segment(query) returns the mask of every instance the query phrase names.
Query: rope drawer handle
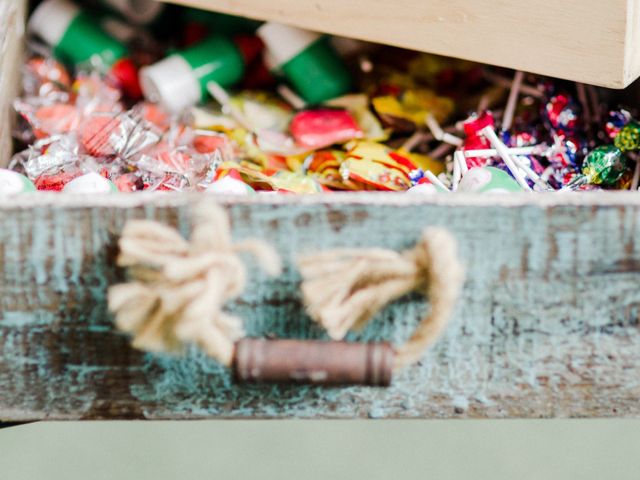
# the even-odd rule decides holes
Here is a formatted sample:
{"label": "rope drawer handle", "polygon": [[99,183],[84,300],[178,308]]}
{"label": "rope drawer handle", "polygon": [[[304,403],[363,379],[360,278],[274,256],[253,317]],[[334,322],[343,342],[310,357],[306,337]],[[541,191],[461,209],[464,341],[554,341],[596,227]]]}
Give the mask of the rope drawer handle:
{"label": "rope drawer handle", "polygon": [[[108,294],[108,307],[115,315],[117,328],[131,335],[133,347],[144,351],[178,353],[192,343],[232,370],[237,381],[286,382],[329,384],[390,385],[392,372],[417,361],[445,328],[454,306],[463,280],[462,268],[457,258],[455,240],[448,231],[437,228],[426,229],[416,248],[402,253],[382,249],[334,250],[301,257],[298,264],[303,277],[301,289],[307,309],[312,318],[327,330],[334,341],[246,339],[241,319],[223,310],[225,303],[241,294],[246,284],[246,269],[237,253],[244,251],[252,253],[262,268],[273,277],[281,271],[279,255],[262,240],[250,239],[233,244],[227,215],[218,206],[204,205],[194,209],[194,228],[189,242],[178,231],[155,221],[131,220],[125,225],[119,243],[118,265],[127,268],[131,281],[110,287]],[[404,346],[394,348],[388,342],[352,343],[340,341],[349,329],[361,327],[385,304],[415,289],[423,290],[431,301],[430,311]]]}

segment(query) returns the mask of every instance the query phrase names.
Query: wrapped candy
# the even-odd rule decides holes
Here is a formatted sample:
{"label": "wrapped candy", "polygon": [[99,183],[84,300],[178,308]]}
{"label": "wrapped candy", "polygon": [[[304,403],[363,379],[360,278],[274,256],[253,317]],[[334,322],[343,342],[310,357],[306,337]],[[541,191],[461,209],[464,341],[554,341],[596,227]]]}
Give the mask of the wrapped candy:
{"label": "wrapped candy", "polygon": [[625,110],[614,110],[609,112],[609,116],[605,125],[605,131],[607,135],[610,139],[614,139],[618,134],[623,127],[631,120],[631,116],[629,112]]}
{"label": "wrapped candy", "polygon": [[[38,54],[26,60],[22,95],[13,105],[20,116],[14,136],[28,146],[14,157],[9,168],[24,177],[0,174],[0,189],[17,193],[30,183],[39,190],[92,193],[154,191],[204,191],[228,195],[262,193],[314,194],[332,190],[351,191],[363,190],[420,193],[547,191],[566,188],[576,190],[637,189],[640,169],[630,170],[629,163],[640,149],[640,124],[624,109],[607,111],[590,88],[519,72],[510,75],[478,64],[357,42],[348,48],[352,68],[347,69],[332,44],[347,44],[305,30],[192,9],[177,11],[172,29],[143,29],[131,8],[162,10],[152,3],[114,0],[125,19],[84,9],[69,0],[44,0],[35,6],[28,30],[46,43],[29,43]],[[146,101],[134,98],[138,78],[142,78]],[[105,28],[115,17],[121,29]],[[139,77],[136,65],[146,65]],[[597,147],[609,139],[614,145]]]}
{"label": "wrapped candy", "polygon": [[233,175],[229,174],[211,183],[205,190],[210,193],[229,195],[252,195],[256,193],[252,187]]}
{"label": "wrapped candy", "polygon": [[624,125],[614,139],[614,145],[622,152],[636,151],[640,149],[640,123],[632,120]]}
{"label": "wrapped candy", "polygon": [[352,83],[350,74],[337,53],[325,37],[317,33],[277,23],[269,22],[262,25],[256,33],[263,41],[276,70],[282,71],[297,92],[309,103],[319,103],[343,95],[349,91]]}
{"label": "wrapped candy", "polygon": [[460,182],[457,189],[458,192],[493,193],[523,192],[522,187],[507,173],[503,170],[494,167],[486,166],[488,167],[471,168],[464,176]]}
{"label": "wrapped candy", "polygon": [[614,146],[608,145],[598,147],[588,154],[582,166],[582,175],[578,175],[567,184],[566,188],[574,189],[585,184],[606,185],[612,185],[620,179],[627,169],[627,161],[621,150]]}
{"label": "wrapped candy", "polygon": [[116,192],[118,189],[114,183],[102,176],[93,172],[91,172],[75,178],[64,185],[62,191],[66,193],[86,194],[93,193],[109,193]]}
{"label": "wrapped candy", "polygon": [[126,46],[103,31],[95,17],[88,12],[83,10],[70,0],[45,0],[40,3],[32,14],[28,26],[30,31],[38,36],[53,48],[54,55],[61,60],[74,65],[79,65],[90,63],[93,68],[97,68],[108,74],[117,81],[122,90],[135,99],[140,97],[141,93],[137,72],[137,67],[128,57],[129,53]]}
{"label": "wrapped candy", "polygon": [[357,142],[347,153],[345,160],[341,163],[340,172],[343,177],[357,183],[361,184],[364,189],[376,189],[386,191],[397,191],[406,190],[412,186],[411,172],[417,170],[416,166],[407,158],[379,144],[374,144],[370,142]]}
{"label": "wrapped candy", "polygon": [[363,132],[350,114],[346,110],[330,109],[318,109],[314,110],[307,110],[297,113],[293,118],[291,122],[290,129],[293,136],[298,145],[310,150],[314,150],[322,148],[335,144],[343,143],[363,137]]}
{"label": "wrapped candy", "polygon": [[12,195],[32,192],[36,190],[35,185],[26,177],[14,171],[5,169],[0,169],[0,195]]}

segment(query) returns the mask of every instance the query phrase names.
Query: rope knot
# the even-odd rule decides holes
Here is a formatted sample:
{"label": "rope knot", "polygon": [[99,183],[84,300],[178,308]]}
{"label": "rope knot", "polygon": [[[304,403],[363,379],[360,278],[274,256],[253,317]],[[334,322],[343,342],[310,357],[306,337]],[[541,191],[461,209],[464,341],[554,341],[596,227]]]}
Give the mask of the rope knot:
{"label": "rope knot", "polygon": [[260,240],[247,240],[236,244],[232,242],[229,222],[225,213],[218,206],[204,205],[194,210],[194,228],[189,242],[174,229],[150,220],[132,220],[126,224],[119,242],[120,252],[116,264],[127,268],[133,281],[111,287],[109,291],[109,310],[115,314],[117,328],[134,336],[133,346],[141,350],[175,352],[190,343],[197,345],[210,355],[229,366],[233,355],[233,343],[244,335],[241,319],[222,311],[225,303],[241,294],[246,284],[246,268],[237,253],[244,251],[252,253],[266,272],[274,276],[280,271],[280,261],[277,252]]}
{"label": "rope knot", "polygon": [[330,337],[336,340],[342,339],[349,330],[361,328],[381,309],[390,302],[414,290],[422,291],[430,299],[431,309],[406,344],[396,349],[396,366],[400,368],[418,360],[426,348],[436,340],[445,328],[452,311],[464,278],[463,269],[457,257],[455,238],[445,229],[432,227],[425,229],[419,241],[413,248],[402,253],[381,249],[338,249],[300,257],[298,264],[303,278],[301,289],[304,301],[311,317],[326,329]]}

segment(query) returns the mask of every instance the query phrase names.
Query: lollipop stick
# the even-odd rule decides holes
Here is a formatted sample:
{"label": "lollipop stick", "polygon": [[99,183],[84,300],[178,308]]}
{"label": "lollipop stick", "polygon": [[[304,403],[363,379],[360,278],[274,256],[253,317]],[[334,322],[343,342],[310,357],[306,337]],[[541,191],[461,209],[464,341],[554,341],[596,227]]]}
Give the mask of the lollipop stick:
{"label": "lollipop stick", "polygon": [[410,152],[420,143],[428,141],[428,135],[424,132],[420,130],[416,130],[401,146],[400,149]]}
{"label": "lollipop stick", "polygon": [[453,161],[452,184],[451,191],[455,192],[462,177],[462,174],[459,161],[458,160],[458,155],[454,154]]}
{"label": "lollipop stick", "polygon": [[456,147],[452,145],[447,143],[443,143],[430,152],[428,154],[431,158],[438,159],[445,155],[451,150]]}
{"label": "lollipop stick", "polygon": [[587,95],[585,85],[582,83],[576,82],[576,88],[578,96],[579,101],[582,107],[584,120],[585,125],[590,126],[592,121],[592,118],[590,105],[587,99]]}
{"label": "lollipop stick", "polygon": [[514,156],[513,158],[519,168],[524,171],[529,178],[539,187],[545,190],[553,190],[553,188],[538,175],[535,171],[531,169],[527,163],[526,159],[520,156]]}
{"label": "lollipop stick", "polygon": [[587,85],[587,90],[589,98],[591,105],[591,110],[596,124],[600,124],[601,120],[600,110],[599,97],[598,90],[592,85]]}
{"label": "lollipop stick", "polygon": [[[488,157],[497,156],[500,154],[494,149],[480,149],[476,150],[465,150],[462,154],[466,157],[479,157],[484,158]],[[513,155],[533,155],[540,154],[540,146],[531,146],[529,147],[524,147],[508,148],[509,153]]]}
{"label": "lollipop stick", "polygon": [[450,189],[446,187],[443,182],[439,180],[437,176],[430,171],[425,169],[424,173],[425,177],[427,177],[431,183],[439,187],[448,193],[451,193]]}
{"label": "lollipop stick", "polygon": [[441,127],[438,122],[432,114],[428,113],[425,118],[425,122],[427,126],[433,135],[436,139],[449,144],[456,146],[462,146],[463,142],[462,139],[444,131]]}
{"label": "lollipop stick", "polygon": [[507,103],[505,108],[502,125],[502,130],[507,131],[511,129],[520,90],[523,81],[524,73],[521,71],[515,71],[514,78],[511,87]]}
{"label": "lollipop stick", "polygon": [[286,85],[282,84],[277,87],[277,91],[280,96],[296,110],[301,110],[305,108],[306,102],[290,88]]}
{"label": "lollipop stick", "polygon": [[244,128],[253,133],[254,129],[248,119],[244,115],[241,110],[234,106],[227,91],[215,81],[211,81],[207,83],[207,90],[216,101]]}
{"label": "lollipop stick", "polygon": [[464,152],[461,150],[457,150],[454,154],[454,161],[456,161],[459,165],[462,177],[463,176],[468,172],[468,166],[466,161]]}
{"label": "lollipop stick", "polygon": [[518,183],[527,191],[531,191],[532,189],[528,184],[524,176],[512,158],[506,145],[499,139],[491,126],[487,126],[481,130],[481,132],[498,152],[500,156]]}
{"label": "lollipop stick", "polygon": [[[508,78],[502,76],[489,71],[485,71],[484,75],[487,80],[493,84],[507,88],[510,88],[512,84],[512,80]],[[545,94],[540,90],[533,86],[525,84],[520,85],[520,90],[523,94],[537,98],[542,98]]]}
{"label": "lollipop stick", "polygon": [[640,181],[640,158],[635,154],[631,155],[629,155],[635,162],[634,174],[633,175],[632,181],[629,189],[635,191],[639,189],[638,188]]}

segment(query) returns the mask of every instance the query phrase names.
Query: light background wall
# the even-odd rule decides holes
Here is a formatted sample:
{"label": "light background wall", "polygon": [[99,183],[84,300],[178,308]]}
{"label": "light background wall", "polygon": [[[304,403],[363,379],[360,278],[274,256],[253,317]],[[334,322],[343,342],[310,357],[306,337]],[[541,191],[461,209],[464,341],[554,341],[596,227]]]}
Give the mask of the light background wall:
{"label": "light background wall", "polygon": [[478,421],[453,421],[237,421],[42,423],[0,430],[0,480],[156,480],[226,479],[382,480],[411,479],[432,480],[525,480],[584,479],[611,480],[640,479],[640,420]]}

